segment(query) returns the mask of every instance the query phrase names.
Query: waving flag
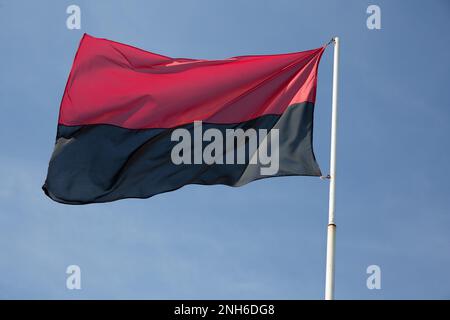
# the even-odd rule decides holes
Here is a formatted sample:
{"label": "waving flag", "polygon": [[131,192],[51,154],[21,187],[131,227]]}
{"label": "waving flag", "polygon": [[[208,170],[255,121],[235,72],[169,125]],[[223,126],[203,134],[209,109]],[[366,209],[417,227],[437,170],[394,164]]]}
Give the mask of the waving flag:
{"label": "waving flag", "polygon": [[314,106],[316,94],[318,64],[325,47],[306,51],[286,54],[241,56],[222,60],[206,60],[171,58],[108,40],[84,35],[78,48],[66,86],[60,108],[55,148],[49,164],[48,173],[43,189],[48,196],[56,201],[69,204],[81,204],[112,201],[125,198],[145,198],[190,184],[241,186],[254,180],[268,177],[292,175],[320,176],[321,172],[316,162],[312,147]]}

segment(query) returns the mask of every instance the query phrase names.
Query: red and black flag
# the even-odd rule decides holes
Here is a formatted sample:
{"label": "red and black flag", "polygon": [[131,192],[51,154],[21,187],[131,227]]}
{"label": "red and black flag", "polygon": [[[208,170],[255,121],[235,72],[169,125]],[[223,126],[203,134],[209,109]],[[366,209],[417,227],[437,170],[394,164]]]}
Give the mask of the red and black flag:
{"label": "red and black flag", "polygon": [[287,54],[243,56],[220,60],[198,60],[167,57],[115,42],[84,35],[77,51],[61,102],[55,147],[49,164],[48,173],[43,189],[50,198],[61,203],[80,204],[112,201],[125,198],[146,198],[190,184],[240,186],[257,179],[268,177],[292,175],[321,176],[313,151],[313,116],[316,93],[318,64],[325,48]]}

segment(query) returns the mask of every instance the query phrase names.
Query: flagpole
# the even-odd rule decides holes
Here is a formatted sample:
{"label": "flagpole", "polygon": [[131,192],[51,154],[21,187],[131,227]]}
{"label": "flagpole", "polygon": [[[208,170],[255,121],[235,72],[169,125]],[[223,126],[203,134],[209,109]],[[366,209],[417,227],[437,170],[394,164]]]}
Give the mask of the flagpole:
{"label": "flagpole", "polygon": [[329,191],[329,214],[327,232],[327,245],[326,268],[325,300],[334,300],[335,270],[335,246],[336,234],[335,211],[336,165],[336,144],[337,122],[338,92],[339,54],[339,37],[333,37],[334,47],[333,79],[332,98],[332,113],[331,136],[330,165],[330,173],[329,178],[330,182]]}

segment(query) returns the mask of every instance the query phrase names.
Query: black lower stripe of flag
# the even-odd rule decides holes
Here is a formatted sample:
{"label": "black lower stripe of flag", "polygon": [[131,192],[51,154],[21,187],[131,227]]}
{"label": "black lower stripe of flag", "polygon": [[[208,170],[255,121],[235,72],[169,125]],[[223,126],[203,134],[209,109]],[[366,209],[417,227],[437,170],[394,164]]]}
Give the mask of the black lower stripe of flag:
{"label": "black lower stripe of flag", "polygon": [[[218,163],[195,163],[195,158],[189,163],[174,164],[171,151],[180,142],[172,140],[173,131],[184,127],[193,137],[195,135],[193,123],[170,129],[127,129],[111,125],[58,126],[57,140],[54,152],[50,161],[48,175],[43,189],[48,196],[58,202],[69,204],[80,204],[106,202],[126,198],[147,198],[157,194],[174,190],[188,184],[241,186],[251,181],[272,176],[300,175],[311,176],[320,176],[321,172],[316,162],[312,146],[314,103],[307,102],[290,106],[282,115],[265,115],[252,120],[234,124],[218,124],[202,123],[202,132],[212,128],[220,130],[225,138],[227,129],[241,129],[245,131],[251,128],[256,130],[265,129],[269,130],[278,129],[279,135],[279,168],[274,175],[261,175],[261,163],[252,164],[250,160],[251,156],[248,138],[244,142],[245,162],[240,164],[237,158],[238,151],[234,149],[235,163],[222,164]],[[191,146],[192,159],[195,155],[194,142]],[[208,145],[209,141],[202,141],[202,150]],[[224,141],[224,153],[229,152]],[[258,150],[262,144],[258,139]]]}

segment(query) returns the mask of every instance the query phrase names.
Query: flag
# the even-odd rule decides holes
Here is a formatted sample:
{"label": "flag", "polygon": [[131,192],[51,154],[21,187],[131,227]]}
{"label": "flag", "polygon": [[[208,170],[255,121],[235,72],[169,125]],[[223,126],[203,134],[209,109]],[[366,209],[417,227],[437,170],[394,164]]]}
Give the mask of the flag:
{"label": "flag", "polygon": [[313,119],[318,66],[325,47],[306,51],[283,54],[242,56],[219,60],[171,58],[105,39],[96,38],[85,34],[80,42],[64,92],[60,107],[55,147],[49,163],[47,177],[42,189],[53,200],[68,204],[81,204],[106,202],[127,198],[147,198],[160,193],[172,191],[189,184],[241,186],[256,179],[288,175],[321,176],[313,151]]}

